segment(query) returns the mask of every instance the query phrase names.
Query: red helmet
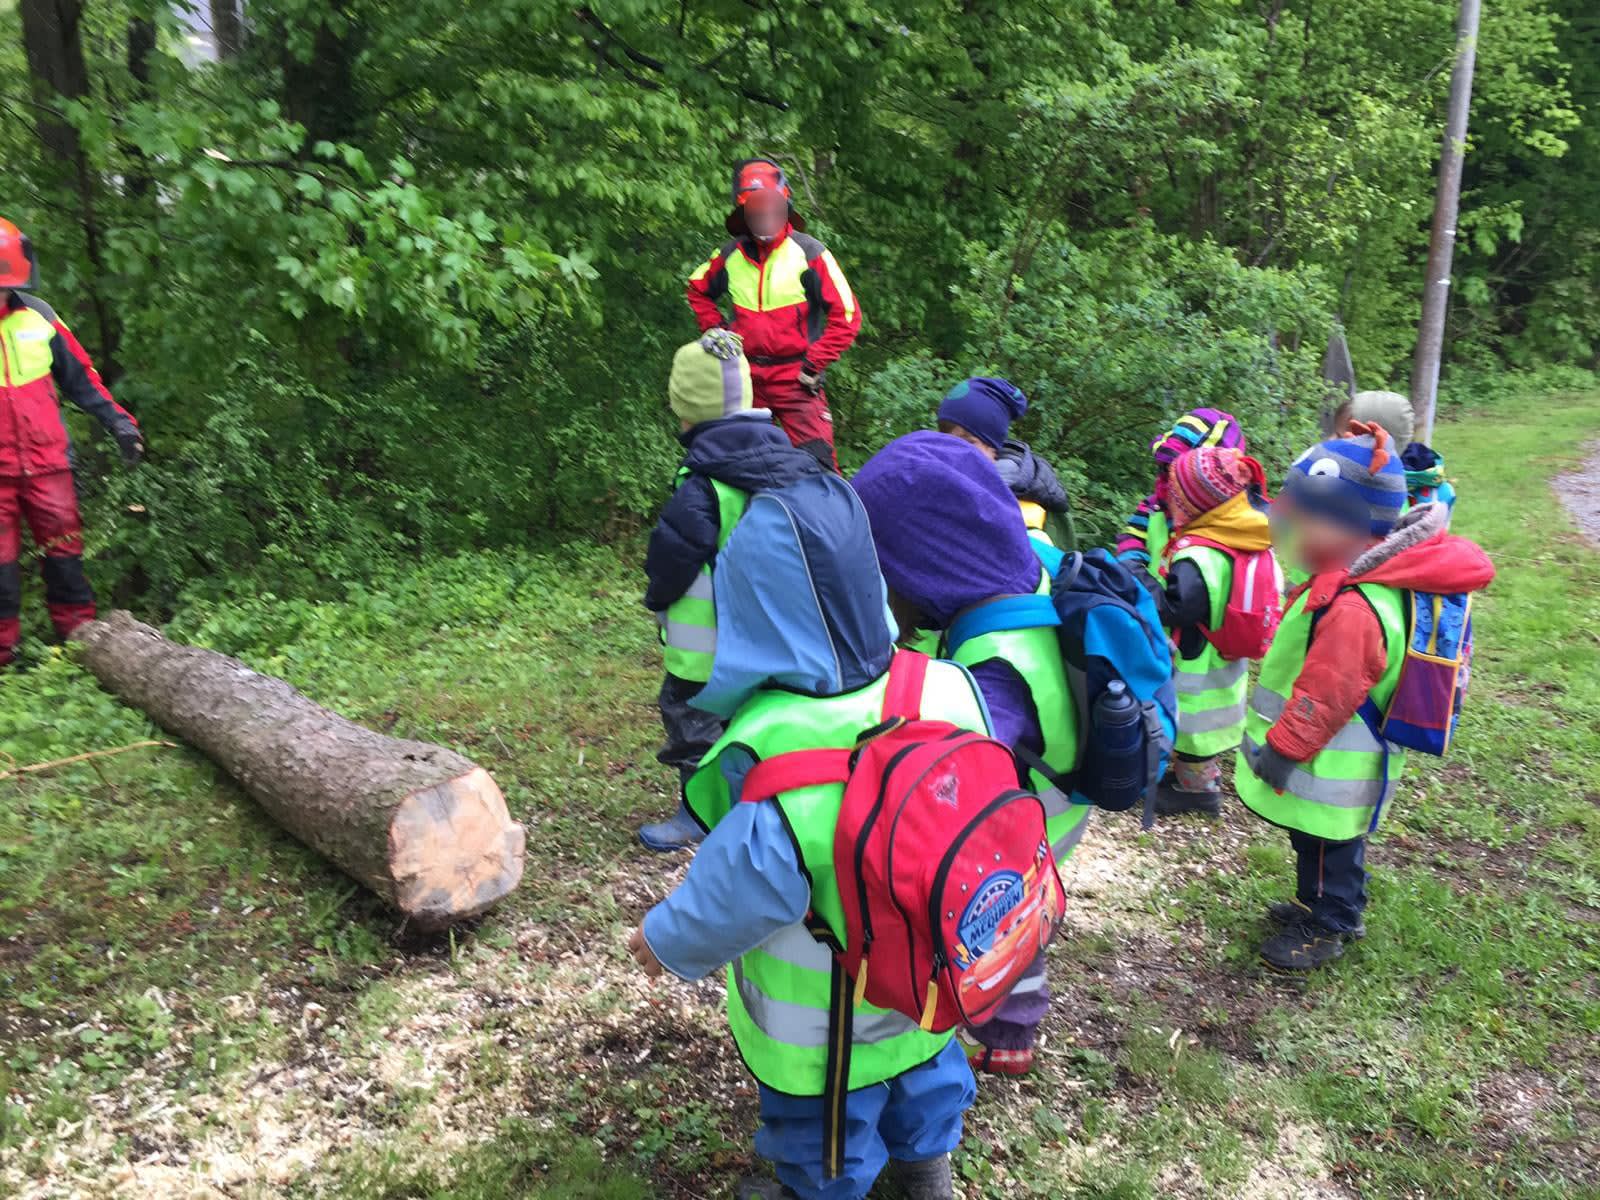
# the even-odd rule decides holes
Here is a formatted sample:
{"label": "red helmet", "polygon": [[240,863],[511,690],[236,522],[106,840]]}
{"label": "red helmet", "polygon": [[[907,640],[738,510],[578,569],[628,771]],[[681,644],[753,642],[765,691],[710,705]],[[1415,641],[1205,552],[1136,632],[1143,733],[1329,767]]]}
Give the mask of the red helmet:
{"label": "red helmet", "polygon": [[37,282],[37,266],[30,240],[15,224],[0,217],[0,287],[11,288],[33,288]]}
{"label": "red helmet", "polygon": [[740,161],[733,169],[732,196],[735,207],[727,222],[728,229],[737,236],[747,231],[742,210],[752,196],[765,193],[776,193],[789,203],[790,220],[795,230],[803,230],[806,224],[793,210],[791,189],[785,173],[777,163],[768,158],[753,158]]}

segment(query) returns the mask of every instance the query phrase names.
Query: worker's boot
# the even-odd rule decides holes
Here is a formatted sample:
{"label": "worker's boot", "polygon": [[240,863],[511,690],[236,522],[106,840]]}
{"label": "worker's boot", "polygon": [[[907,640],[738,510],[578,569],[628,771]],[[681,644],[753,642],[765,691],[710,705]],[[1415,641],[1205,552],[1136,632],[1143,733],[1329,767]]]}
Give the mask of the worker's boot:
{"label": "worker's boot", "polygon": [[932,1159],[916,1162],[891,1161],[884,1174],[887,1196],[897,1200],[953,1200],[954,1196],[950,1155],[944,1154]]}

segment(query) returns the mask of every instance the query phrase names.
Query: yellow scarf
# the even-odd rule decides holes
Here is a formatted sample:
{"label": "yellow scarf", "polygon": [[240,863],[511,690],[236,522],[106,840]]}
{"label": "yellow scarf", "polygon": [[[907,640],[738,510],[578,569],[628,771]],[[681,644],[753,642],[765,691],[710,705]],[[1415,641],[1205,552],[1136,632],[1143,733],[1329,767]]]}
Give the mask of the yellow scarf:
{"label": "yellow scarf", "polygon": [[1266,515],[1251,505],[1249,492],[1237,494],[1218,506],[1201,514],[1174,532],[1168,547],[1170,553],[1172,544],[1184,537],[1201,537],[1238,551],[1247,552],[1269,549],[1272,544],[1269,522]]}

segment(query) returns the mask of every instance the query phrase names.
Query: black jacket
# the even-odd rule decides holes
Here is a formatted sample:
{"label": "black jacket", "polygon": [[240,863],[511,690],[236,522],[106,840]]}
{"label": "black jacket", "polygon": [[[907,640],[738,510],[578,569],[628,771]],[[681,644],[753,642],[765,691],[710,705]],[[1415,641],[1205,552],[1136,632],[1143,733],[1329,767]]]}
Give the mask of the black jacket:
{"label": "black jacket", "polygon": [[1141,578],[1152,593],[1162,624],[1175,639],[1180,657],[1190,659],[1197,657],[1205,648],[1207,641],[1200,627],[1209,621],[1212,609],[1210,593],[1200,568],[1191,560],[1181,559],[1171,564],[1164,582],[1140,570]]}
{"label": "black jacket", "polygon": [[716,480],[748,493],[785,487],[808,475],[827,472],[812,454],[795,448],[763,409],[751,413],[700,423],[679,436],[687,451],[681,465],[691,473],[668,500],[649,539],[645,563],[647,585],[643,604],[652,611],[662,612],[686,592],[700,568],[715,557],[720,529],[719,508],[711,480]]}
{"label": "black jacket", "polygon": [[1003,480],[1018,499],[1035,503],[1049,513],[1062,514],[1069,510],[1069,497],[1054,470],[1046,461],[1036,455],[1026,443],[1008,439],[997,457],[997,468]]}

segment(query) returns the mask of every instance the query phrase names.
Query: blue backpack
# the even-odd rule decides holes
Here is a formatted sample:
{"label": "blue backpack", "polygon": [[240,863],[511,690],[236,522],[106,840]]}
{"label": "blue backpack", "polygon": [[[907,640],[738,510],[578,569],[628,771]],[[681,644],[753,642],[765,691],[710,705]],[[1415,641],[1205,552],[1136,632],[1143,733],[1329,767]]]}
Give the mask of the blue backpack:
{"label": "blue backpack", "polygon": [[[1080,738],[1077,769],[1060,778],[1032,755],[1024,755],[1027,765],[1048,776],[1077,802],[1119,811],[1143,800],[1145,828],[1152,825],[1155,792],[1173,752],[1177,714],[1172,651],[1151,596],[1132,571],[1102,550],[1069,554],[1036,540],[1034,548],[1052,581],[1052,596],[1016,597],[974,609],[953,625],[948,636],[953,643],[1008,627],[1056,625]],[[1107,690],[1118,681],[1139,710],[1133,726],[1096,721],[1128,700]]]}

